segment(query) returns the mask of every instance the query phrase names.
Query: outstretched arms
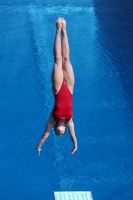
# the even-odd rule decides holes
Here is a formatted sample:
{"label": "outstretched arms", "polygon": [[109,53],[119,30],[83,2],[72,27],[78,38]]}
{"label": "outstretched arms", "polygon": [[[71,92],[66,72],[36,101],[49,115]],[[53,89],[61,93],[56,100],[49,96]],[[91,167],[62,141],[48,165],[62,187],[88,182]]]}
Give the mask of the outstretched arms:
{"label": "outstretched arms", "polygon": [[44,133],[40,139],[37,145],[36,149],[38,152],[39,157],[40,155],[40,151],[42,150],[41,147],[45,141],[48,137],[52,128],[55,124],[54,120],[53,119],[52,115],[51,115],[49,120],[46,125],[46,127]]}
{"label": "outstretched arms", "polygon": [[77,145],[77,141],[74,128],[74,124],[72,120],[70,120],[68,124],[69,134],[70,132],[70,137],[74,146],[74,147],[70,153],[72,154],[77,150],[78,146]]}
{"label": "outstretched arms", "polygon": [[[45,141],[48,137],[52,128],[55,124],[54,120],[53,119],[52,115],[51,115],[49,120],[46,125],[46,127],[44,133],[40,139],[37,145],[36,149],[38,153],[39,157],[40,155],[40,153],[42,149],[41,148],[41,147]],[[74,148],[72,149],[70,153],[73,154],[74,154],[74,153],[77,149],[78,148],[77,143],[77,141],[74,128],[74,124],[72,120],[71,119],[68,123],[68,126],[70,137],[72,141]]]}

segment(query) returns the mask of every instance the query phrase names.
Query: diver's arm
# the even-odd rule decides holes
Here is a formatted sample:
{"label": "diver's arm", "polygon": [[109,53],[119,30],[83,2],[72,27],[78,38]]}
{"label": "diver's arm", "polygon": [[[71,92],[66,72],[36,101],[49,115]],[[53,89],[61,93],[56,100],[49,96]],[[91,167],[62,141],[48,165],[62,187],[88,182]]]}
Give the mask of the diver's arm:
{"label": "diver's arm", "polygon": [[36,150],[38,151],[39,157],[40,155],[40,151],[42,150],[41,147],[45,141],[48,137],[52,128],[55,124],[55,122],[52,116],[52,113],[50,117],[50,118],[46,125],[44,133],[40,139],[37,145]]}
{"label": "diver's arm", "polygon": [[77,139],[75,133],[74,126],[74,122],[73,124],[72,118],[68,123],[68,127],[70,135],[70,137],[74,146],[74,147],[70,153],[73,154],[77,149],[78,148],[77,143]]}

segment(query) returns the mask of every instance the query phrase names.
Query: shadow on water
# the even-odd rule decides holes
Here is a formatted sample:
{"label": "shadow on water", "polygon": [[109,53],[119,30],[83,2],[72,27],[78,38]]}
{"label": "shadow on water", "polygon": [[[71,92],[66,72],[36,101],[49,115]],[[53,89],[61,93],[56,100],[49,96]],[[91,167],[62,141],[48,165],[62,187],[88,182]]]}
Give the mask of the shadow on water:
{"label": "shadow on water", "polygon": [[[130,1],[120,1],[118,0],[114,2],[106,1],[102,0],[101,2],[97,1],[95,1],[95,5],[97,16],[100,22],[101,26],[101,28],[104,34],[106,39],[99,37],[99,40],[102,46],[104,46],[110,53],[111,58],[115,64],[117,68],[119,75],[119,80],[123,88],[123,95],[126,101],[132,116],[133,116],[133,78],[132,80],[133,72],[133,47],[132,49],[133,43],[133,22],[132,24],[133,18],[133,2],[129,0]],[[110,20],[111,17],[111,22]]]}
{"label": "shadow on water", "polygon": [[[82,23],[82,19],[84,15],[93,18],[93,7],[82,7],[68,6],[64,7],[60,6],[58,7],[54,6],[48,7],[47,6],[42,8],[41,7],[37,8],[36,6],[31,6],[29,10],[29,18],[31,23],[30,25],[31,29],[29,33],[31,38],[32,46],[38,69],[38,73],[37,78],[41,84],[40,91],[42,97],[44,96],[43,100],[44,101],[44,114],[49,113],[52,107],[53,103],[51,100],[52,97],[51,84],[49,84],[50,76],[52,69],[53,60],[52,49],[54,38],[55,26],[53,29],[53,22],[58,18],[59,14],[64,16],[68,23],[68,35],[72,35],[71,32],[76,35],[73,25],[78,24],[78,20],[81,20],[81,24],[79,24],[80,28]],[[48,179],[51,184],[50,191],[55,190],[70,190],[74,187],[75,177],[73,170],[68,167],[68,163],[69,163],[71,159],[68,153],[72,148],[72,145],[68,145],[70,142],[70,137],[65,137],[60,139],[56,137],[52,131],[49,141],[50,151],[46,150],[48,156],[53,157],[49,160],[52,162],[52,166],[50,166],[50,163],[48,164],[51,170]],[[92,39],[94,37],[95,27],[92,20],[91,26],[92,30],[90,34]],[[69,19],[74,15],[79,13],[78,18],[79,19],[75,18],[74,24],[72,20]],[[72,51],[75,50],[73,41],[72,44]],[[77,65],[77,60],[74,60],[75,66]],[[45,149],[49,148],[46,143]],[[79,33],[82,34],[83,29]],[[70,36],[70,44],[72,40]],[[69,17],[68,13],[71,14]],[[70,146],[70,149],[67,147]],[[67,153],[63,154],[67,151]],[[49,23],[46,22],[49,21]],[[81,27],[84,28],[84,26]],[[45,122],[46,124],[46,119]]]}
{"label": "shadow on water", "polygon": [[[51,99],[49,94],[45,95],[47,90],[47,93],[51,92],[51,88],[49,86],[49,77],[51,73],[53,58],[52,60],[51,51],[53,43],[54,42],[50,42],[52,37],[54,41],[54,37],[53,22],[59,15],[59,13],[63,15],[68,22],[68,33],[69,37],[71,34],[70,40],[70,45],[72,46],[71,50],[75,52],[75,46],[74,42],[76,39],[76,37],[81,37],[81,35],[85,30],[86,33],[86,29],[84,30],[84,24],[83,26],[82,19],[84,16],[91,17],[90,25],[92,29],[91,30],[90,34],[91,38],[89,41],[94,42],[90,40],[94,37],[95,39],[95,29],[96,29],[95,25],[93,21],[93,7],[75,7],[70,6],[62,7],[63,6],[56,7],[52,7],[36,8],[35,6],[31,6],[29,13],[31,21],[33,32],[33,36],[32,34],[34,45],[35,43],[35,54],[37,54],[37,61],[40,73],[42,77],[41,81],[44,86],[42,89],[42,92],[45,97],[46,103],[49,102],[50,106],[50,107],[48,107],[45,103],[45,112],[46,110],[50,112],[50,108],[52,104],[50,100]],[[66,174],[71,175],[68,172],[67,166],[64,161],[64,159],[68,165],[69,159],[68,157],[68,160],[62,156],[60,156],[64,153],[61,151],[61,141],[60,143],[56,142],[57,138],[55,135],[55,140],[51,138],[52,142],[50,141],[52,150],[51,151],[55,153],[56,160],[54,157],[53,160],[53,175],[51,175],[52,179],[58,180],[58,184],[57,185],[59,184],[62,190],[67,188],[71,189],[74,181],[69,178],[69,180],[67,175],[64,176],[64,170],[61,170],[65,168]],[[81,31],[79,32],[79,36],[77,36],[77,34],[74,27],[75,27],[79,20],[80,20],[79,28],[83,30]],[[69,18],[75,14],[79,13],[78,14],[78,18],[75,18],[74,23],[74,25],[72,20]],[[77,59],[73,59],[75,71],[77,71],[76,68],[77,63]],[[47,21],[51,21],[51,24],[47,25]],[[67,142],[70,143],[69,139],[67,139]],[[56,167],[56,175],[54,171]],[[79,42],[79,47],[81,44],[81,42]],[[68,16],[68,13],[70,14],[72,15]],[[74,40],[71,38],[72,37],[74,37]],[[88,27],[87,30],[89,30]],[[73,34],[70,33],[73,32]],[[65,148],[64,151],[66,151]],[[61,174],[62,171],[62,176]]]}

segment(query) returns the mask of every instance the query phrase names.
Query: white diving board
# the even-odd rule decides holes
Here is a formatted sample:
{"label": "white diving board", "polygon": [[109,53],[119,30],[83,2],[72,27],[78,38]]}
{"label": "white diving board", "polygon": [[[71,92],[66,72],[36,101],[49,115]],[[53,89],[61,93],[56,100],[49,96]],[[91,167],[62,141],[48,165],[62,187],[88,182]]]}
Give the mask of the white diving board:
{"label": "white diving board", "polygon": [[93,200],[92,195],[93,194],[89,191],[67,191],[67,192],[65,191],[63,192],[54,192],[54,200]]}

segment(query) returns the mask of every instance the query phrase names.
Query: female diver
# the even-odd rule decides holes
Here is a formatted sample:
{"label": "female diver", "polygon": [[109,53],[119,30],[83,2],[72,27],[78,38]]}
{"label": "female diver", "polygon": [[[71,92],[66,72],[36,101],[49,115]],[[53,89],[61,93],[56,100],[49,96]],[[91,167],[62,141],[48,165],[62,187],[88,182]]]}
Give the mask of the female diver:
{"label": "female diver", "polygon": [[[56,33],[54,45],[54,65],[52,73],[52,87],[55,98],[55,102],[54,107],[50,115],[50,117],[46,125],[46,127],[43,135],[39,141],[37,145],[36,150],[37,150],[39,155],[40,155],[41,147],[42,145],[49,135],[52,128],[54,127],[54,128],[56,135],[61,136],[65,133],[66,128],[68,128],[70,136],[71,139],[74,147],[70,153],[73,154],[77,149],[77,141],[74,129],[74,124],[72,118],[72,99],[74,84],[74,75],[72,66],[70,62],[69,53],[69,46],[67,34],[66,29],[66,22],[63,18],[59,18],[56,22]],[[62,39],[60,36],[62,33]]]}

